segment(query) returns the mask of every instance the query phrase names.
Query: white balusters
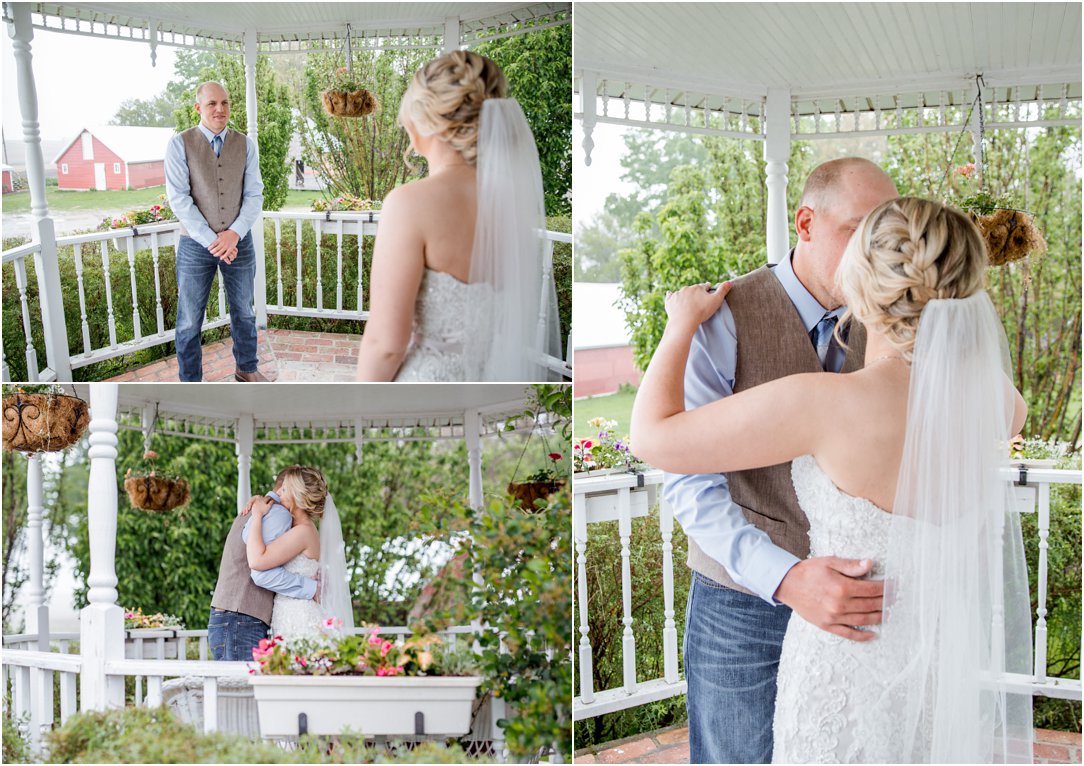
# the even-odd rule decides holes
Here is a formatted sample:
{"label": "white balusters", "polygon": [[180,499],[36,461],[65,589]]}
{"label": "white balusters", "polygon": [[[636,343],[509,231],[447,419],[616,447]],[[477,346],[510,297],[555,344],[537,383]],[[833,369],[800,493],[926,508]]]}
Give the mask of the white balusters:
{"label": "white balusters", "polygon": [[543,263],[543,276],[542,280],[538,322],[536,332],[535,349],[539,355],[547,353],[546,343],[547,329],[550,319],[548,314],[550,306],[548,298],[552,290],[552,267],[553,241],[547,238],[544,240]]}
{"label": "white balusters", "polygon": [[276,271],[277,293],[277,301],[276,306],[280,308],[283,306],[282,256],[281,249],[281,219],[275,217],[274,221],[276,245]]}
{"label": "white balusters", "polygon": [[[76,706],[77,702],[76,693],[78,676],[76,673],[60,672],[60,720],[62,724],[68,720],[76,711]],[[67,649],[62,647],[62,651],[66,653]]]}
{"label": "white balusters", "polygon": [[632,628],[631,573],[631,500],[629,487],[622,487],[618,492],[619,531],[621,550],[623,634],[622,640],[623,658],[623,687],[626,693],[631,694],[636,691],[636,672],[635,639]]}
{"label": "white balusters", "polygon": [[107,240],[100,240],[100,250],[103,272],[103,278],[105,286],[108,320],[108,331],[110,348],[117,348],[117,336],[111,287],[109,246]]}
{"label": "white balusters", "polygon": [[221,271],[216,272],[218,304],[218,318],[223,318],[227,315],[225,297],[224,278]]}
{"label": "white balusters", "polygon": [[296,244],[296,308],[301,310],[302,306],[302,218],[296,220],[295,230]]}
{"label": "white balusters", "polygon": [[336,234],[336,311],[342,311],[343,297],[343,251],[344,229],[344,221],[339,218]]}
{"label": "white balusters", "polygon": [[218,726],[218,697],[217,678],[212,676],[204,678],[204,704],[203,708],[204,718],[204,731],[209,733],[217,730]]}
{"label": "white balusters", "polygon": [[160,337],[165,332],[164,323],[164,313],[162,303],[162,297],[159,268],[159,233],[156,231],[151,233],[151,241],[152,259],[154,271],[155,296],[156,306],[156,323],[157,333]]}
{"label": "white balusters", "polygon": [[1050,524],[1050,485],[1042,482],[1038,487],[1038,547],[1039,553],[1038,570],[1037,617],[1035,631],[1035,680],[1041,683],[1047,680],[1047,621],[1048,559]]}
{"label": "white balusters", "polygon": [[14,263],[17,289],[19,293],[21,306],[23,327],[26,343],[27,376],[29,381],[37,381],[39,376],[39,367],[35,348],[33,344],[32,328],[30,317],[25,259],[19,258]]}
{"label": "white balusters", "polygon": [[135,263],[135,246],[134,237],[129,236],[126,241],[127,247],[127,255],[129,266],[131,289],[132,315],[134,339],[139,340],[142,336],[139,312],[137,298],[137,281]]}
{"label": "white balusters", "polygon": [[588,704],[594,701],[593,682],[593,666],[592,649],[589,638],[589,601],[586,570],[587,524],[584,496],[579,496],[579,509],[573,514],[574,540],[576,549],[577,573],[577,598],[579,606],[579,622],[578,629],[580,633],[578,674],[580,685],[580,697],[583,703]]}
{"label": "white balusters", "polygon": [[674,594],[673,547],[672,542],[674,521],[673,510],[669,503],[662,499],[659,505],[659,518],[663,557],[664,626],[663,635],[664,667],[664,677],[667,683],[675,683],[679,682],[678,663],[678,644],[675,617]]}
{"label": "white balusters", "polygon": [[365,272],[364,267],[364,239],[360,226],[359,231],[356,237],[357,243],[357,278],[356,299],[357,311],[359,314],[364,310],[363,301],[363,288]]}
{"label": "white balusters", "polygon": [[77,280],[77,288],[80,307],[81,325],[81,332],[84,354],[89,354],[91,350],[91,346],[89,326],[87,316],[85,290],[83,278],[83,264],[81,248],[81,243],[74,243],[74,256]]}
{"label": "white balusters", "polygon": [[313,223],[315,235],[316,247],[316,292],[317,310],[323,310],[323,294],[322,275],[321,252],[322,227],[320,219],[315,219]]}

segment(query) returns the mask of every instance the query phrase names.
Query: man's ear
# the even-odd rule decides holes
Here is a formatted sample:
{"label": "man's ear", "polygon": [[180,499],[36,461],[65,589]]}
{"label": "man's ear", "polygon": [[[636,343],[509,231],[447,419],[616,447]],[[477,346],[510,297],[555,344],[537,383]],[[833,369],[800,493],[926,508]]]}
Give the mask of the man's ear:
{"label": "man's ear", "polygon": [[807,206],[801,206],[795,214],[795,229],[800,241],[808,242],[812,239],[811,231],[811,227],[814,215],[814,211]]}

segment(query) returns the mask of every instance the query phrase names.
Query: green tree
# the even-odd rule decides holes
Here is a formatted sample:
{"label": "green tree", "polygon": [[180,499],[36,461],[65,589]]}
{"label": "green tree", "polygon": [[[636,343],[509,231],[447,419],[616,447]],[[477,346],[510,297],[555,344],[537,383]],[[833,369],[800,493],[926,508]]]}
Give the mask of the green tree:
{"label": "green tree", "polygon": [[113,125],[147,126],[154,127],[177,127],[176,112],[190,104],[186,100],[199,82],[203,70],[214,66],[215,60],[214,54],[204,51],[179,50],[175,59],[173,79],[169,82],[163,92],[147,99],[133,98],[124,101],[111,121]]}
{"label": "green tree", "polygon": [[571,130],[572,110],[570,87],[572,80],[571,23],[549,29],[517,35],[477,46],[476,52],[494,60],[504,71],[509,83],[509,96],[520,102],[535,137],[542,171],[547,215],[571,214],[572,159],[571,154]]}
{"label": "green tree", "polygon": [[175,127],[174,112],[178,105],[163,93],[148,99],[131,98],[123,101],[111,121],[111,125],[158,127]]}
{"label": "green tree", "polygon": [[[256,75],[256,91],[258,128],[259,166],[264,185],[263,210],[279,210],[285,202],[290,170],[287,157],[293,132],[293,118],[289,93],[286,88],[277,82],[268,60],[266,56],[257,58]],[[193,107],[195,100],[195,88],[201,81],[214,80],[223,83],[229,95],[231,109],[229,128],[248,134],[244,64],[239,57],[216,53],[213,65],[203,67],[193,83],[183,94],[183,106],[174,111],[178,131],[197,125],[200,117]]]}

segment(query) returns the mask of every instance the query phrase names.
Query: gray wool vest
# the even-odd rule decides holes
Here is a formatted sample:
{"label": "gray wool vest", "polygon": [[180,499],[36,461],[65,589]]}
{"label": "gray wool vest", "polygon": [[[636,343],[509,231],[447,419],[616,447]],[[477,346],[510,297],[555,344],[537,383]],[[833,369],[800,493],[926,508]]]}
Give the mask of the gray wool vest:
{"label": "gray wool vest", "polygon": [[219,569],[219,576],[211,603],[213,608],[249,615],[270,625],[273,609],[274,593],[256,585],[252,580],[247,558],[247,549],[242,537],[242,530],[249,516],[239,516],[234,521],[225,543]]}
{"label": "gray wool vest", "polygon": [[[247,156],[247,140],[245,135],[231,129],[226,132],[220,154],[217,158],[211,145],[197,126],[181,133],[189,172],[190,194],[196,206],[214,232],[219,233],[228,228],[239,215],[243,196],[245,168]],[[182,235],[188,236],[182,225],[181,230]]]}
{"label": "gray wool vest", "polygon": [[[785,290],[766,265],[734,281],[726,300],[734,318],[737,341],[737,357],[734,393],[792,374],[822,371],[820,360],[797,311]],[[790,462],[762,468],[726,473],[732,500],[741,507],[747,520],[768,535],[774,544],[801,558],[809,556],[808,521],[799,507],[791,476]],[[735,583],[722,565],[710,557],[690,537],[687,563],[691,569],[727,587],[749,594],[750,590]],[[852,372],[862,367],[866,340],[864,326],[853,321],[847,333],[848,348],[841,373]]]}

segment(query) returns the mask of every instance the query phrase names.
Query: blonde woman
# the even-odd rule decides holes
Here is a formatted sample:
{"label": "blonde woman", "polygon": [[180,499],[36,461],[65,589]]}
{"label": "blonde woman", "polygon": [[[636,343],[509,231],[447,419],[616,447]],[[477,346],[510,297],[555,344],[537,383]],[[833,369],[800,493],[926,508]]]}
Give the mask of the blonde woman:
{"label": "blonde woman", "polygon": [[556,296],[551,284],[543,295],[543,250],[544,211],[541,176],[534,139],[518,102],[505,98],[508,83],[496,63],[470,51],[452,51],[420,67],[400,104],[399,119],[410,138],[412,150],[427,158],[428,177],[396,188],[384,199],[370,278],[370,311],[360,350],[356,376],[362,381],[401,381],[546,380],[542,355],[559,353]]}
{"label": "blonde woman", "polygon": [[873,560],[872,577],[884,580],[884,619],[852,622],[862,641],[831,633],[793,613],[788,624],[779,666],[774,725],[773,762],[1003,762],[1031,760],[1030,695],[1013,693],[1000,683],[1004,672],[1030,673],[1028,593],[1018,521],[1011,510],[1011,486],[999,473],[1009,435],[1020,431],[1027,409],[1005,374],[1005,341],[999,318],[983,288],[987,259],[980,235],[965,215],[938,203],[902,197],[880,204],[861,221],[845,251],[836,277],[850,313],[866,328],[865,368],[843,375],[803,374],[780,378],[686,413],[683,403],[683,372],[694,332],[722,305],[730,285],[711,292],[702,285],[685,288],[667,298],[668,324],[640,388],[633,412],[632,437],[637,455],[665,470],[679,472],[737,471],[789,462],[799,506],[809,519],[810,555]]}
{"label": "blonde woman", "polygon": [[[328,617],[343,621],[346,627],[353,627],[352,614],[345,585],[345,563],[341,528],[336,508],[328,492],[326,481],[320,471],[312,467],[295,465],[283,469],[277,477],[275,490],[263,498],[253,498],[246,510],[252,513],[246,544],[247,559],[251,571],[258,572],[282,566],[287,572],[318,580],[322,585],[319,600],[296,598],[279,593],[275,595],[270,626],[271,635],[292,638],[318,635]],[[284,508],[293,519],[290,529],[266,545],[264,541],[263,517],[277,507]],[[322,549],[326,560],[321,562]]]}

